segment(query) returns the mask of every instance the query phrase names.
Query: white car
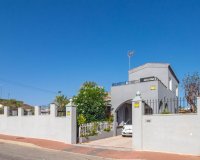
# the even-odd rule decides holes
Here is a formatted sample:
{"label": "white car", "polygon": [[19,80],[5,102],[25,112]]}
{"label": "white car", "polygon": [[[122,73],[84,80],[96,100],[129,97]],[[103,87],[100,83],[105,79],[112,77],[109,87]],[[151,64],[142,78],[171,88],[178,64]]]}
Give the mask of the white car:
{"label": "white car", "polygon": [[132,122],[133,121],[129,120],[124,124],[122,131],[122,135],[123,137],[128,136],[132,136]]}

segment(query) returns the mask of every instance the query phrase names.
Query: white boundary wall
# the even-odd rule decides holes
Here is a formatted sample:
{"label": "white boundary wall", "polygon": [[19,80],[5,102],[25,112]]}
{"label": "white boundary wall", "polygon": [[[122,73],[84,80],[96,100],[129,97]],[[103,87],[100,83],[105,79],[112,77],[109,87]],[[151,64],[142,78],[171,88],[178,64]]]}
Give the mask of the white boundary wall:
{"label": "white boundary wall", "polygon": [[143,140],[142,138],[143,144],[143,150],[158,151],[170,152],[175,153],[180,153],[187,154],[200,155],[200,116],[198,115],[158,115],[156,116],[143,116],[143,125],[142,123],[143,129]]}
{"label": "white boundary wall", "polygon": [[66,107],[66,111],[69,114],[65,117],[56,117],[56,113],[57,113],[55,104],[51,104],[50,109],[50,115],[40,115],[39,111],[40,113],[39,107],[35,106],[35,115],[31,116],[23,116],[23,110],[20,108],[18,108],[18,116],[8,116],[8,107],[4,107],[4,115],[0,115],[0,134],[1,134],[26,137],[44,139],[58,141],[70,144],[72,144],[76,143],[76,108],[74,107]]}
{"label": "white boundary wall", "polygon": [[[197,104],[198,109],[197,114],[180,114],[158,115],[143,115],[144,111],[143,112],[144,107],[140,95],[133,100],[133,149],[138,150],[152,151],[159,152],[164,152],[181,154],[196,155],[200,156],[200,97],[197,98],[198,103]],[[140,104],[140,107],[135,107],[135,103]]]}

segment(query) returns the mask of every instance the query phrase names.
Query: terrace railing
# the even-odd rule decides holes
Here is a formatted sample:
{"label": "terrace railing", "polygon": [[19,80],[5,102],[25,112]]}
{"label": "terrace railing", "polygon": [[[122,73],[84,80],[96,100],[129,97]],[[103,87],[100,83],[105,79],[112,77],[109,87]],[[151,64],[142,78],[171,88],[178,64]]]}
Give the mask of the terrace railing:
{"label": "terrace railing", "polygon": [[115,83],[112,84],[112,87],[120,86],[134,84],[147,82],[154,81],[159,81],[161,84],[167,88],[161,80],[156,77],[148,77],[144,78],[140,78],[139,80],[127,81]]}

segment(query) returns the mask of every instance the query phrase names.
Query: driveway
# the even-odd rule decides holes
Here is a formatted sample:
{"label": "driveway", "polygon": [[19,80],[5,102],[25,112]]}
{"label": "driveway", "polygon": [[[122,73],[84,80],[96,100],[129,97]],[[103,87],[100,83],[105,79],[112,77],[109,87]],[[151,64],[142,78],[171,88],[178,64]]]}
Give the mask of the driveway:
{"label": "driveway", "polygon": [[123,137],[120,135],[121,136],[117,136],[103,139],[89,142],[81,144],[84,146],[84,145],[87,146],[99,148],[117,149],[124,150],[131,150],[132,142],[132,137]]}

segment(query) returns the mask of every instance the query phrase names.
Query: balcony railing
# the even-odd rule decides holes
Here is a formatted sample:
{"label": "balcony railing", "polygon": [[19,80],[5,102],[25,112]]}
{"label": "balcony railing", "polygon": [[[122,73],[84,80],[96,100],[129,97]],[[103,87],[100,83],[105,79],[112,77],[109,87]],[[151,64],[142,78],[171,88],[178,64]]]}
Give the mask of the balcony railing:
{"label": "balcony railing", "polygon": [[133,84],[140,83],[140,81],[139,80],[135,80],[133,81],[127,81],[115,83],[112,84],[113,88],[115,86],[119,86]]}
{"label": "balcony railing", "polygon": [[147,77],[143,78],[138,79],[140,80],[127,81],[115,83],[112,84],[112,87],[119,86],[127,85],[132,84],[142,83],[152,81],[158,81],[164,85],[162,86],[165,86],[167,88],[163,83],[163,82],[156,77]]}

